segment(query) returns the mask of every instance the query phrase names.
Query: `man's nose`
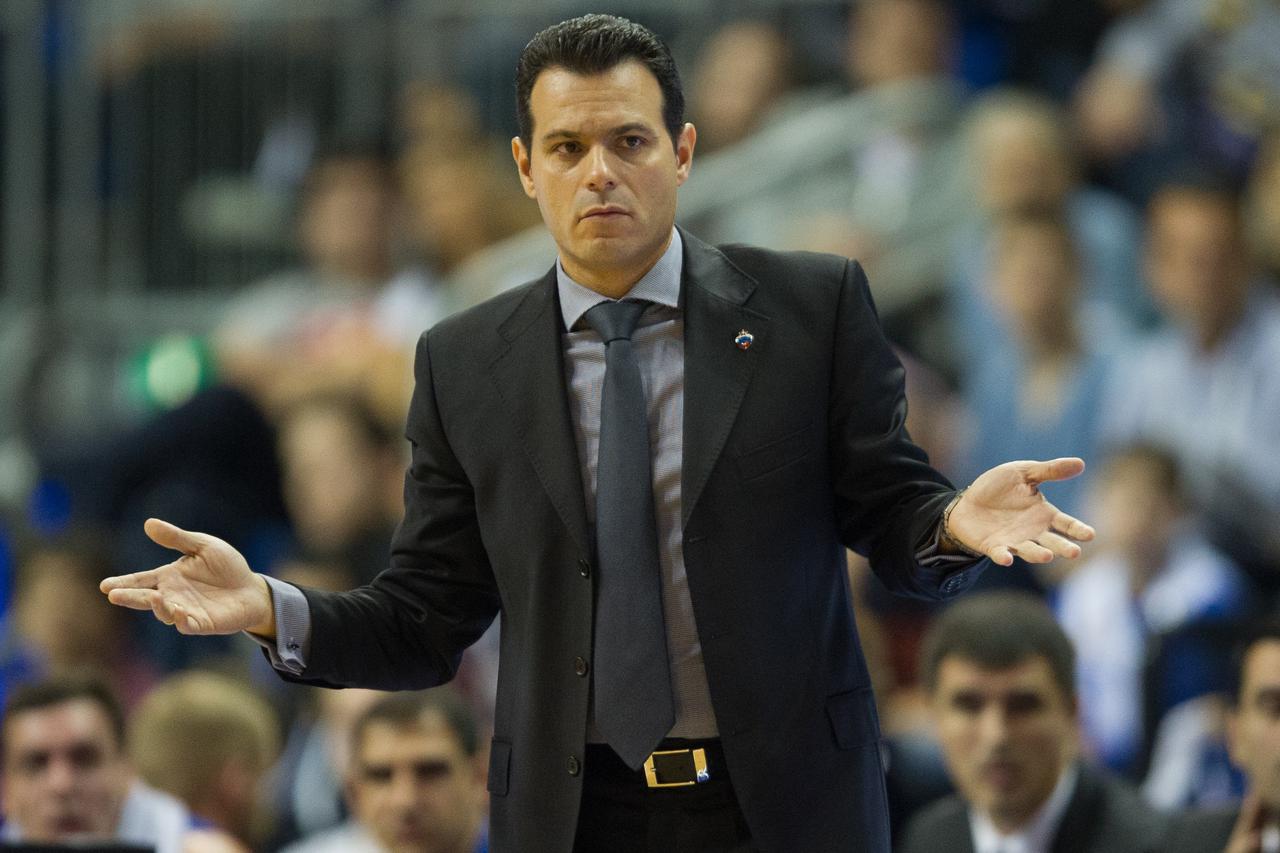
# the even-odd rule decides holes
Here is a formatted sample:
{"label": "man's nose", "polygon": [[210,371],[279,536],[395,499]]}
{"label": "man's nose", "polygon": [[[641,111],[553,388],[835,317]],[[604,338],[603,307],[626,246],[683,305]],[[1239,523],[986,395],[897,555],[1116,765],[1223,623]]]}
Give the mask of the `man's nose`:
{"label": "man's nose", "polygon": [[46,770],[45,780],[48,791],[52,794],[59,795],[68,793],[74,789],[77,781],[77,771],[70,762],[54,760],[50,763]]}
{"label": "man's nose", "polygon": [[395,809],[413,809],[416,805],[418,783],[412,772],[404,772],[394,774],[391,784],[389,795],[390,802]]}
{"label": "man's nose", "polygon": [[616,185],[616,176],[613,170],[612,158],[610,153],[604,146],[594,146],[589,151],[588,158],[587,187],[594,192],[603,192],[613,189]]}
{"label": "man's nose", "polygon": [[978,735],[983,745],[990,746],[1002,744],[1007,739],[1009,730],[1007,714],[998,704],[992,703],[989,707],[985,708],[979,717],[978,726]]}

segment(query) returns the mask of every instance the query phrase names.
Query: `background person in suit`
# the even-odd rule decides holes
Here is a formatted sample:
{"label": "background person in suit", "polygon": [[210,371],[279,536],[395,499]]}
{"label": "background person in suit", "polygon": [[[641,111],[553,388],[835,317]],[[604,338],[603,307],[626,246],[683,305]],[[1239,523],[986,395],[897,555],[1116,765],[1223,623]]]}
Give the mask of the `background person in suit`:
{"label": "background person in suit", "polygon": [[1272,620],[1258,627],[1243,646],[1238,658],[1237,689],[1233,697],[1233,707],[1228,711],[1226,733],[1232,763],[1244,770],[1249,788],[1241,805],[1235,808],[1186,812],[1172,820],[1164,851],[1171,853],[1269,853],[1280,849],[1280,621]]}
{"label": "background person in suit", "polygon": [[908,825],[900,853],[1156,853],[1162,823],[1130,787],[1079,761],[1079,728],[1072,645],[1045,605],[1028,593],[1002,592],[970,596],[947,609],[933,626],[922,650],[922,670],[946,763],[958,792],[922,810]]}
{"label": "background person in suit", "polygon": [[[407,432],[415,450],[406,479],[406,514],[392,547],[391,568],[362,590],[336,594],[267,583],[225,542],[149,520],[148,534],[185,555],[165,567],[103,581],[113,603],[149,610],[184,633],[250,632],[268,639],[276,668],[311,683],[398,689],[435,685],[451,677],[461,652],[501,613],[501,662],[489,772],[492,849],[530,851],[621,849],[809,851],[888,850],[887,811],[874,705],[848,602],[845,548],[863,551],[892,590],[934,598],[957,594],[972,582],[984,557],[1008,566],[1015,553],[1035,563],[1076,555],[1093,530],[1048,503],[1038,484],[1079,474],[1081,459],[1005,463],[957,493],[905,433],[901,366],[883,338],[860,266],[843,258],[711,247],[674,227],[677,190],[690,171],[697,131],[682,119],[683,98],[670,52],[648,30],[621,19],[593,14],[545,29],[524,49],[517,74],[520,133],[511,146],[523,188],[537,203],[559,249],[559,262],[545,277],[436,325],[420,342]],[[600,393],[609,382],[603,337],[586,314],[624,296],[645,302],[633,349],[642,390],[619,398],[647,408],[649,476],[599,480],[653,487],[621,508],[595,494],[602,463]],[[616,621],[660,605],[653,642],[615,634]],[[633,674],[662,671],[661,686],[612,705],[605,696]],[[605,616],[605,590],[652,580],[653,595],[620,596],[625,606]],[[651,749],[677,749],[681,766],[658,771]],[[643,660],[633,668],[604,660],[619,645]],[[635,550],[631,560],[606,560],[623,539]],[[648,513],[655,517],[616,524],[619,512]],[[652,525],[649,542],[630,541],[642,525]],[[656,792],[647,783],[691,782]],[[617,532],[594,536],[606,518]]]}

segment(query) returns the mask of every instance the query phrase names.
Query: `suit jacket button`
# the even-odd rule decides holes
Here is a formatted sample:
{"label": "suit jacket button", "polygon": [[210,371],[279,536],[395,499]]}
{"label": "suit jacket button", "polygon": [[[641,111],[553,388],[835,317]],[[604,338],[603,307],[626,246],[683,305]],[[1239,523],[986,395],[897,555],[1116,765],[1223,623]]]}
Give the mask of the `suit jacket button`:
{"label": "suit jacket button", "polygon": [[569,775],[577,777],[581,770],[580,760],[575,755],[570,755],[567,760],[567,768]]}
{"label": "suit jacket button", "polygon": [[583,657],[579,656],[574,659],[574,670],[577,676],[584,677],[587,675],[589,667],[587,662]]}
{"label": "suit jacket button", "polygon": [[589,578],[591,573],[591,567],[588,561],[584,559],[578,561],[578,567],[580,575],[584,578]]}

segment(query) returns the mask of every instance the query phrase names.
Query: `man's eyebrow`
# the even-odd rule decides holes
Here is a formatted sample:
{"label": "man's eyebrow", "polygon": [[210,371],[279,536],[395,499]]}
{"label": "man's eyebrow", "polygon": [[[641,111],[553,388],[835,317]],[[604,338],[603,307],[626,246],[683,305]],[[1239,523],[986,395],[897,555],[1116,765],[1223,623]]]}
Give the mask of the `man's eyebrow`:
{"label": "man's eyebrow", "polygon": [[[609,129],[606,135],[617,136],[635,132],[641,132],[652,135],[656,132],[648,124],[641,122],[631,122]],[[584,135],[579,131],[564,129],[552,129],[541,136],[543,142],[559,139],[576,139]]]}

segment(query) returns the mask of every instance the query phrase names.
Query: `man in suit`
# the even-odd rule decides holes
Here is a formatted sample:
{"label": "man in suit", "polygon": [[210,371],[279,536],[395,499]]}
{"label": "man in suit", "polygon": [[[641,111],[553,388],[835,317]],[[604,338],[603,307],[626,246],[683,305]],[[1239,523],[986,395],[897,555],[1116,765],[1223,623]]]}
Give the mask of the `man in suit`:
{"label": "man in suit", "polygon": [[1169,853],[1272,853],[1280,850],[1280,622],[1269,621],[1256,628],[1243,645],[1237,657],[1237,688],[1228,711],[1226,732],[1231,761],[1243,771],[1247,780],[1247,792],[1242,804],[1236,808],[1187,812],[1172,820],[1165,849]]}
{"label": "man in suit", "polygon": [[[391,566],[369,587],[341,595],[268,584],[224,542],[149,520],[148,535],[185,555],[169,566],[103,581],[112,602],[151,611],[186,634],[248,630],[268,641],[277,668],[312,683],[400,688],[434,685],[450,678],[462,650],[501,614],[501,663],[488,777],[494,851],[695,850],[888,850],[887,813],[874,705],[848,602],[845,548],[859,549],[894,590],[932,598],[954,595],[969,586],[986,558],[1007,566],[1015,553],[1033,561],[1075,556],[1093,530],[1051,506],[1037,484],[1079,474],[1082,460],[1006,463],[957,494],[903,431],[902,370],[880,330],[861,267],[841,258],[708,246],[674,226],[677,190],[690,171],[697,131],[683,120],[683,98],[670,53],[650,31],[619,18],[591,14],[543,30],[525,47],[517,71],[519,134],[511,144],[520,179],[558,244],[558,263],[545,277],[438,324],[420,340],[408,429],[414,455],[406,478],[406,512],[393,544]],[[634,330],[617,330],[613,315],[644,312]]]}
{"label": "man in suit", "polygon": [[909,821],[900,853],[1157,853],[1161,822],[1130,787],[1081,761],[1072,645],[1043,602],[1023,592],[976,594],[946,609],[928,633],[922,651],[922,671],[944,758],[958,792],[925,808]]}

